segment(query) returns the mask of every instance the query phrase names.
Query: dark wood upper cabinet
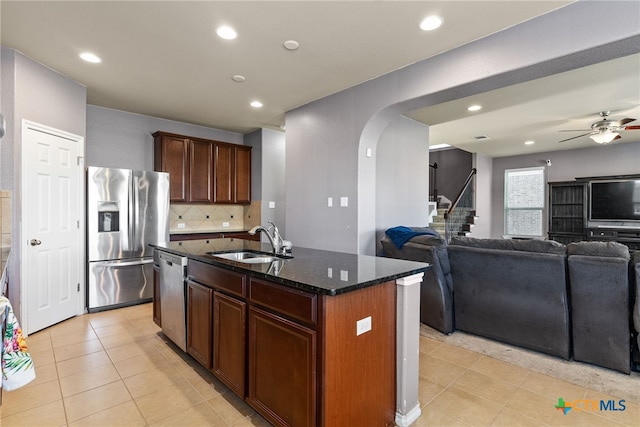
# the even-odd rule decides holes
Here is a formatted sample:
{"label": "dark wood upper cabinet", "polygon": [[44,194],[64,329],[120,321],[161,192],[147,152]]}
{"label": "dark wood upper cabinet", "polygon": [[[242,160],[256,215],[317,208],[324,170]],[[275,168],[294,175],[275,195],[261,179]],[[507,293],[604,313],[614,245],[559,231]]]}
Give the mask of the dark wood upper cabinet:
{"label": "dark wood upper cabinet", "polygon": [[213,198],[212,184],[213,178],[213,148],[211,143],[195,140],[190,141],[190,163],[189,186],[189,200],[192,202],[213,203]]}
{"label": "dark wood upper cabinet", "polygon": [[214,153],[214,201],[217,203],[234,203],[234,162],[234,148],[229,146],[220,144],[215,144]]}
{"label": "dark wood upper cabinet", "polygon": [[251,147],[161,132],[154,132],[154,170],[170,173],[170,202],[175,203],[192,203],[249,204],[251,200]]}
{"label": "dark wood upper cabinet", "polygon": [[235,203],[242,204],[249,204],[251,201],[251,147],[240,146],[235,148],[236,153],[235,158],[235,177],[236,181],[235,186]]}
{"label": "dark wood upper cabinet", "polygon": [[189,138],[157,133],[154,136],[154,169],[157,171],[168,172],[170,175],[170,198],[171,202],[189,202],[189,178],[190,174],[189,149]]}

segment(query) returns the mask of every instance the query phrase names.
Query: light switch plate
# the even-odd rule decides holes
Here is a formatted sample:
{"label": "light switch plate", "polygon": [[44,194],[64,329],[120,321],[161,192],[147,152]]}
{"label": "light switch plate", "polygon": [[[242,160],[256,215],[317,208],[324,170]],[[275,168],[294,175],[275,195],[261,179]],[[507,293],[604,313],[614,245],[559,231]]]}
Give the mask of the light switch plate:
{"label": "light switch plate", "polygon": [[273,201],[269,201],[269,204],[268,205],[270,209],[274,209],[275,207],[275,202]]}
{"label": "light switch plate", "polygon": [[343,207],[347,207],[348,205],[348,197],[345,196],[340,198],[340,206]]}
{"label": "light switch plate", "polygon": [[357,336],[361,335],[371,330],[372,328],[372,320],[371,316],[367,317],[357,321],[356,327],[357,331],[356,332]]}
{"label": "light switch plate", "polygon": [[327,200],[328,207],[332,207],[333,205],[333,201],[332,197],[328,197],[328,202]]}

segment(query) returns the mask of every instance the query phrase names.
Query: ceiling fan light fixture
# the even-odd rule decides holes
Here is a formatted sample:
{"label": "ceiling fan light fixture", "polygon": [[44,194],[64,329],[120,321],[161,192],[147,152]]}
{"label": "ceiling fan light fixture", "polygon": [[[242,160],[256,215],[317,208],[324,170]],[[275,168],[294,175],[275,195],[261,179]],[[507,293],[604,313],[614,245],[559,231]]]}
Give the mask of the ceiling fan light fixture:
{"label": "ceiling fan light fixture", "polygon": [[599,144],[605,144],[610,142],[617,138],[619,135],[619,133],[611,131],[612,130],[606,129],[590,136],[590,138],[594,141]]}

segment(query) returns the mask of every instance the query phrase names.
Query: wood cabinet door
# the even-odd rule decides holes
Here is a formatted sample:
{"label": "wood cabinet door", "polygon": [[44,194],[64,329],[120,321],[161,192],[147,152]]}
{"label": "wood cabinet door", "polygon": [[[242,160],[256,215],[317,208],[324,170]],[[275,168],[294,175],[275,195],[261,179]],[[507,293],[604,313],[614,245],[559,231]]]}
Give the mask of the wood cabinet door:
{"label": "wood cabinet door", "polygon": [[213,290],[189,280],[187,283],[187,352],[206,368],[211,370],[212,356],[212,324]]}
{"label": "wood cabinet door", "polygon": [[190,143],[190,151],[189,156],[190,160],[189,191],[189,201],[201,203],[213,203],[213,144],[209,142],[193,140]]}
{"label": "wood cabinet door", "polygon": [[234,152],[234,148],[227,145],[214,144],[214,203],[225,203],[229,204],[234,202],[234,191],[235,183],[234,174],[235,167]]}
{"label": "wood cabinet door", "polygon": [[235,393],[244,400],[245,397],[246,348],[246,303],[218,292],[214,292],[213,353],[213,373]]}
{"label": "wood cabinet door", "polygon": [[153,321],[161,328],[161,319],[160,288],[159,284],[160,280],[159,279],[160,275],[158,267],[154,266],[153,271]]}
{"label": "wood cabinet door", "polygon": [[160,144],[156,144],[156,149],[160,150],[160,159],[155,159],[157,164],[159,160],[160,166],[156,165],[156,170],[170,173],[170,202],[188,202],[189,192],[189,177],[190,173],[189,164],[189,139],[170,136],[160,136]]}
{"label": "wood cabinet door", "polygon": [[248,316],[249,340],[248,402],[275,426],[292,426],[299,427],[316,425],[316,387],[317,383],[316,372],[316,332],[310,329],[255,307],[250,307]]}
{"label": "wood cabinet door", "polygon": [[251,201],[251,147],[237,147],[235,155],[235,196],[234,203],[249,204]]}

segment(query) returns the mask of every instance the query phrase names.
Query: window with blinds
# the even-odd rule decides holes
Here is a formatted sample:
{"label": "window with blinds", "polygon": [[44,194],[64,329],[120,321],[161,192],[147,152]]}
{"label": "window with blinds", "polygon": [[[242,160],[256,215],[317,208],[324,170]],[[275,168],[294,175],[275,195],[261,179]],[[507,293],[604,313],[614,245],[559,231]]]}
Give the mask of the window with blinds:
{"label": "window with blinds", "polygon": [[505,222],[504,227],[505,235],[512,236],[539,237],[543,235],[543,212],[545,200],[545,188],[544,167],[535,167],[531,168],[511,169],[505,170],[504,213]]}

